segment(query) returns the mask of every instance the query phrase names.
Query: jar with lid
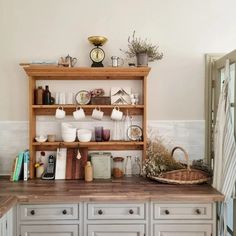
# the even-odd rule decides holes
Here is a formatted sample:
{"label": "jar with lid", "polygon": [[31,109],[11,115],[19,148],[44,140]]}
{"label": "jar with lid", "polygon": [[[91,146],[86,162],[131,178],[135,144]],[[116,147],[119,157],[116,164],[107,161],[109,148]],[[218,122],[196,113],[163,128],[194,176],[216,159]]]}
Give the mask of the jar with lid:
{"label": "jar with lid", "polygon": [[113,160],[113,177],[116,178],[120,178],[124,176],[124,169],[123,165],[124,159],[123,157],[114,157]]}

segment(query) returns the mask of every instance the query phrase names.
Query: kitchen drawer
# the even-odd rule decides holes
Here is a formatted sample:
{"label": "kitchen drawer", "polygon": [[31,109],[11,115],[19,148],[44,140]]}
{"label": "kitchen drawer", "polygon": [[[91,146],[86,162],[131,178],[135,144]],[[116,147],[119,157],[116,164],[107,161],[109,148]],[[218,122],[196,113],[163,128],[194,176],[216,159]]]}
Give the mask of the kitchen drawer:
{"label": "kitchen drawer", "polygon": [[203,203],[195,204],[176,204],[168,203],[162,204],[154,203],[153,205],[154,219],[211,219],[212,217],[212,205],[211,203],[207,204],[201,204]]}
{"label": "kitchen drawer", "polygon": [[39,205],[20,205],[20,220],[24,221],[25,220],[29,221],[28,220],[32,221],[37,220],[61,220],[74,219],[78,219],[79,217],[79,208],[77,204],[41,204]]}
{"label": "kitchen drawer", "polygon": [[119,203],[115,204],[111,203],[112,204],[106,204],[88,203],[87,206],[88,218],[89,220],[94,219],[104,219],[108,220],[117,219],[123,220],[124,219],[145,219],[145,205],[144,203],[136,204],[128,203],[123,204]]}
{"label": "kitchen drawer", "polygon": [[79,233],[78,227],[79,229],[78,225],[23,225],[21,226],[20,227],[20,235],[23,236],[65,236],[78,236],[78,231]]}

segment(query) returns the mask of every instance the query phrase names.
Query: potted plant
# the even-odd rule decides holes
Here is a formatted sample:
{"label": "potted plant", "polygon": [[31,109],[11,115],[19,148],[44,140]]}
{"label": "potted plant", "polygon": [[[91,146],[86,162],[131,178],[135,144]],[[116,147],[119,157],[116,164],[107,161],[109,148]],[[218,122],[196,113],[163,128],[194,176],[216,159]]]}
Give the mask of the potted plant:
{"label": "potted plant", "polygon": [[132,37],[129,36],[128,39],[128,49],[126,50],[122,50],[127,56],[131,58],[136,56],[137,60],[137,66],[148,66],[148,62],[151,61],[161,60],[163,57],[163,53],[159,52],[159,46],[153,44],[146,39],[144,40],[139,37],[136,37],[135,32],[134,30]]}

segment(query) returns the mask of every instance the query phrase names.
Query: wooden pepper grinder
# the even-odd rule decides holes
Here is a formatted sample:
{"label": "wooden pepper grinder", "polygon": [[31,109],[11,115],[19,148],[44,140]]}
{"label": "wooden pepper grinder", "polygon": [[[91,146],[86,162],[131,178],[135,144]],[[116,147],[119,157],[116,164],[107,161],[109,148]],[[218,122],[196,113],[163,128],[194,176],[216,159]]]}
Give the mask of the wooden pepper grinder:
{"label": "wooden pepper grinder", "polygon": [[86,182],[90,182],[93,181],[93,171],[92,166],[90,161],[87,161],[87,163],[85,167],[85,180]]}

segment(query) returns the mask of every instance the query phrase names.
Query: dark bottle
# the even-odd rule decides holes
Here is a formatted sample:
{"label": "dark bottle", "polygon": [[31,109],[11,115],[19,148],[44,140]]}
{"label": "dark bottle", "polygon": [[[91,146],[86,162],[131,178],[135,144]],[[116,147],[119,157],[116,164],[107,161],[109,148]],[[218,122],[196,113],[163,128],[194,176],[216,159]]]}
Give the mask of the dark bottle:
{"label": "dark bottle", "polygon": [[51,94],[49,90],[49,86],[47,85],[46,84],[45,89],[43,95],[43,104],[46,105],[50,105],[51,103]]}
{"label": "dark bottle", "polygon": [[35,104],[38,105],[42,105],[43,103],[43,97],[44,91],[42,87],[43,86],[39,86],[35,91]]}

